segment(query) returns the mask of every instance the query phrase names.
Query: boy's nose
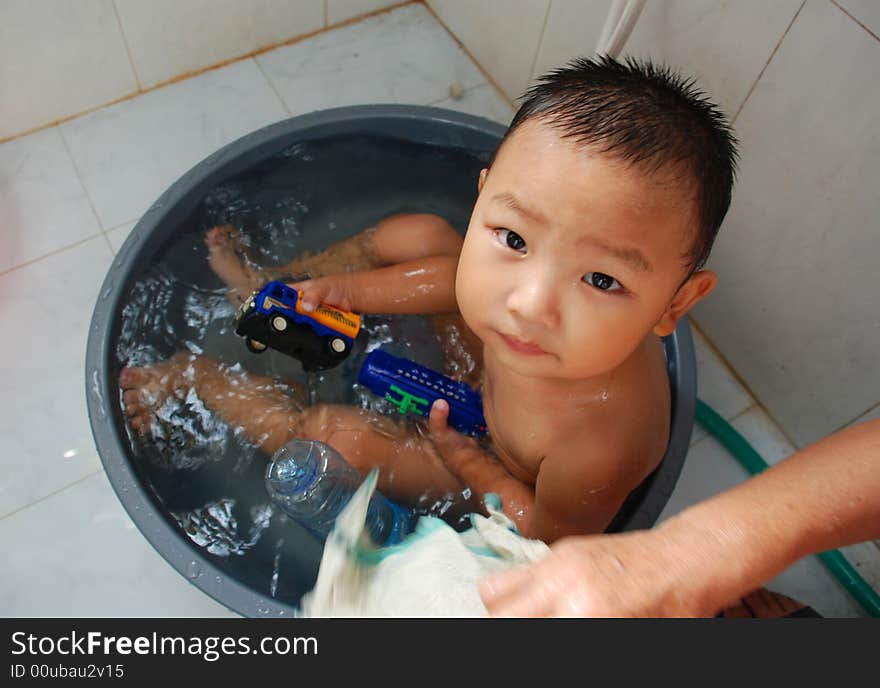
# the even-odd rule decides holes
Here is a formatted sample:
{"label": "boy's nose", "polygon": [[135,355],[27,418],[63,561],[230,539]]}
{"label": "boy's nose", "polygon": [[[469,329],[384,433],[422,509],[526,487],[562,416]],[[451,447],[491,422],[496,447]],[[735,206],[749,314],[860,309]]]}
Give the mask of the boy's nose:
{"label": "boy's nose", "polygon": [[542,326],[551,329],[557,327],[559,323],[559,315],[557,299],[557,291],[550,280],[531,280],[519,284],[508,294],[507,306],[511,313],[524,321]]}

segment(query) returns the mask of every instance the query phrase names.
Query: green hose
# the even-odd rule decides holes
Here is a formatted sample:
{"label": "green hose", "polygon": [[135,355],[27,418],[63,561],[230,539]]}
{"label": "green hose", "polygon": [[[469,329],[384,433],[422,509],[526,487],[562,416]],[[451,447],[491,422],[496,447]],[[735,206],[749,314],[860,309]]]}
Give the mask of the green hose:
{"label": "green hose", "polygon": [[[726,448],[746,469],[751,475],[755,475],[767,469],[768,465],[742,435],[702,400],[696,399],[696,420]],[[825,551],[816,555],[840,583],[861,606],[869,616],[880,617],[880,596],[859,574],[838,550]]]}

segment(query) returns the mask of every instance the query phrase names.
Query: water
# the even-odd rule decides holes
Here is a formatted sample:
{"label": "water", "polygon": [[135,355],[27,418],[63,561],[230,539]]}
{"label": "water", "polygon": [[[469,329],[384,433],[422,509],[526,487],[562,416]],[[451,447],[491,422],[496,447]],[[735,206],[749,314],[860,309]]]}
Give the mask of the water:
{"label": "water", "polygon": [[[210,190],[193,213],[178,225],[171,241],[137,274],[122,308],[116,344],[117,365],[151,365],[183,350],[217,359],[231,371],[277,377],[281,388],[291,384],[303,385],[308,403],[344,403],[387,412],[386,403],[354,384],[364,354],[378,346],[441,371],[444,357],[428,319],[417,316],[367,316],[353,354],[338,368],[306,376],[297,361],[274,352],[252,355],[233,331],[234,308],[226,298],[224,286],[209,268],[203,236],[209,227],[234,224],[255,262],[265,266],[283,265],[306,251],[315,252],[373,225],[385,216],[405,212],[431,212],[443,216],[463,234],[476,196],[476,179],[490,155],[371,137],[346,136],[299,144]],[[146,487],[187,541],[226,575],[293,606],[314,583],[321,552],[321,542],[271,507],[262,479],[268,457],[210,410],[188,389],[168,397],[156,412],[160,420],[145,439],[123,426],[130,443],[130,458]],[[423,511],[444,515],[450,504],[422,504]],[[120,392],[117,421],[125,416]]]}

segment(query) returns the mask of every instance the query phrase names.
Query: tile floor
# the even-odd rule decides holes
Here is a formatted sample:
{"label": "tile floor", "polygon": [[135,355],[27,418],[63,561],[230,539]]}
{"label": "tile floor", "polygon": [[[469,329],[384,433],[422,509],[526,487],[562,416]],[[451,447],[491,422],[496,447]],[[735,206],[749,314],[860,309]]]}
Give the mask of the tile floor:
{"label": "tile floor", "polygon": [[[0,359],[7,362],[0,400],[0,545],[6,553],[0,585],[0,616],[235,616],[180,576],[147,543],[122,508],[106,478],[91,437],[84,398],[83,365],[87,329],[101,282],[117,251],[142,212],[178,176],[219,147],[255,129],[310,110],[357,103],[394,102],[448,107],[507,123],[513,112],[466,54],[421,5],[410,5],[157,90],[65,123],[0,145],[0,322],[5,333],[28,322],[28,336],[0,338]],[[697,333],[699,395],[736,426],[771,463],[788,455],[793,448]],[[745,473],[716,441],[697,429],[683,474],[662,518],[745,479]],[[810,604],[828,616],[859,616],[861,611],[817,561],[810,557],[783,573],[770,586]],[[880,589],[880,550],[871,542],[845,550],[867,578]],[[461,100],[447,97],[452,81],[465,88]]]}

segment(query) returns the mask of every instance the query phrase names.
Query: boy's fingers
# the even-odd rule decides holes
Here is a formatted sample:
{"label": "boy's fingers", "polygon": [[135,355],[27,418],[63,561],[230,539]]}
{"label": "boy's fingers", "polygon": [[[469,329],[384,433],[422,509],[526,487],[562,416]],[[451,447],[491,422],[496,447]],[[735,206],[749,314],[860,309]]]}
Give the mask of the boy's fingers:
{"label": "boy's fingers", "polygon": [[429,429],[432,434],[440,434],[448,429],[447,421],[449,413],[449,406],[447,402],[441,399],[437,399],[433,404],[429,413]]}
{"label": "boy's fingers", "polygon": [[298,291],[301,305],[303,309],[309,312],[314,311],[321,300],[321,298],[314,288],[313,280],[307,280],[302,282],[292,283],[288,285]]}

